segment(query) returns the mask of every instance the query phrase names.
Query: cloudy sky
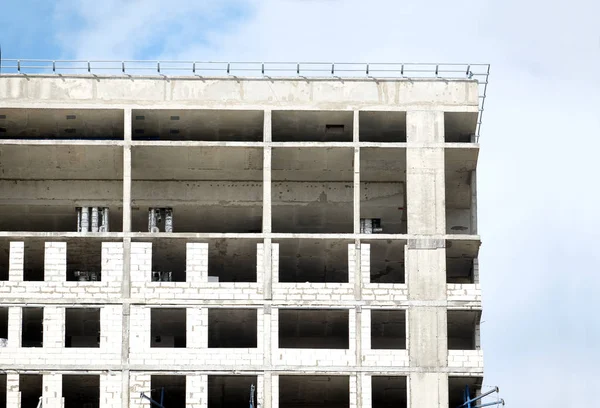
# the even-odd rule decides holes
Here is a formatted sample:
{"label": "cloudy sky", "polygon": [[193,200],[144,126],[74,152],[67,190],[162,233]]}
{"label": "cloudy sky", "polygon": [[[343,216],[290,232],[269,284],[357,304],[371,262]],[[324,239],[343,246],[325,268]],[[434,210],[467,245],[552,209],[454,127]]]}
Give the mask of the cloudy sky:
{"label": "cloudy sky", "polygon": [[593,0],[401,1],[365,0],[191,0],[1,0],[0,39],[4,58],[42,58],[248,60],[394,62],[484,62],[493,64],[482,133],[478,180],[479,186],[480,231],[483,239],[480,261],[484,294],[483,343],[486,367],[485,384],[499,386],[510,407],[555,407],[596,406],[595,392],[600,384],[600,254],[600,180],[600,3]]}

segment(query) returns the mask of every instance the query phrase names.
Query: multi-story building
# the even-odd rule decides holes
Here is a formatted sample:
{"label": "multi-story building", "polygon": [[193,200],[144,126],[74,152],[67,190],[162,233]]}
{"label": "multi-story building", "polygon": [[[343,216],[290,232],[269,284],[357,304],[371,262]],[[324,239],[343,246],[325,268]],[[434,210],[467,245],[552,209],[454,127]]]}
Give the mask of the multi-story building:
{"label": "multi-story building", "polygon": [[44,408],[150,408],[148,397],[159,401],[162,390],[166,408],[221,408],[253,405],[263,408],[426,408],[459,406],[466,385],[477,391],[483,379],[483,358],[479,340],[481,293],[479,286],[476,175],[481,89],[488,79],[468,68],[460,74],[434,67],[429,78],[406,78],[410,73],[390,71],[385,79],[373,71],[358,77],[305,77],[295,69],[288,77],[116,75],[76,74],[1,72],[0,88],[0,408],[35,408],[40,397]]}

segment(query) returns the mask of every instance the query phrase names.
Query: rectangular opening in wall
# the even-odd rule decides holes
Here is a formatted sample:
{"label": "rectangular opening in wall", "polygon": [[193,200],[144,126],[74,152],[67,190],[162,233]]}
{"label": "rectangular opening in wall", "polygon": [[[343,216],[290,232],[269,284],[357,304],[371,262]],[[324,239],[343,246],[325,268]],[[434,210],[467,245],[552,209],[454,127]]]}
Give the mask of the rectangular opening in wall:
{"label": "rectangular opening in wall", "polygon": [[276,241],[279,245],[279,282],[315,282],[319,283],[332,282],[348,282],[348,245],[352,241],[332,240],[290,239]]}
{"label": "rectangular opening in wall", "polygon": [[447,283],[454,284],[470,284],[479,283],[478,270],[478,263],[477,258],[480,245],[480,241],[476,240],[446,240],[446,265]]}
{"label": "rectangular opening in wall", "polygon": [[349,311],[337,309],[279,309],[279,348],[304,348],[327,349],[349,349]]}
{"label": "rectangular opening in wall", "polygon": [[480,394],[483,381],[482,377],[472,376],[474,377],[448,377],[449,401],[449,408],[454,408],[462,406],[465,403],[464,396],[467,385],[472,398]]}
{"label": "rectangular opening in wall", "polygon": [[7,408],[7,374],[0,373],[0,408]]}
{"label": "rectangular opening in wall", "polygon": [[0,281],[9,281],[9,275],[10,253],[10,241],[6,240],[0,240]]}
{"label": "rectangular opening in wall", "polygon": [[359,140],[362,142],[406,142],[406,112],[392,111],[361,111],[359,114]]}
{"label": "rectangular opening in wall", "polygon": [[70,348],[100,348],[100,308],[66,308],[65,313],[65,347]]}
{"label": "rectangular opening in wall", "polygon": [[392,309],[377,310],[373,309],[371,312],[371,349],[406,349],[406,310],[390,310]]}
{"label": "rectangular opening in wall", "polygon": [[186,241],[181,239],[154,239],[152,242],[152,274],[151,278],[153,282],[186,282]]}
{"label": "rectangular opening in wall", "polygon": [[263,110],[157,110],[153,109],[149,110],[135,109],[132,114],[132,133],[134,141],[156,141],[160,140],[187,141],[224,141],[259,142],[263,141],[264,114]]}
{"label": "rectangular opening in wall", "polygon": [[289,233],[353,233],[353,166],[354,154],[352,148],[285,147],[272,149],[272,232]]}
{"label": "rectangular opening in wall", "polygon": [[0,307],[0,347],[6,347],[8,342],[8,312],[9,308],[7,307]]}
{"label": "rectangular opening in wall", "polygon": [[102,241],[97,239],[83,239],[70,239],[67,243],[67,281],[101,281],[101,263]]}
{"label": "rectangular opening in wall", "polygon": [[124,130],[124,110],[94,109],[43,109],[2,108],[0,112],[0,128],[5,129],[1,138],[10,139],[48,139],[52,140],[61,139],[96,140],[123,140]]}
{"label": "rectangular opening in wall", "polygon": [[361,233],[368,234],[382,233],[387,234],[403,234],[407,232],[406,211],[406,148],[361,148],[360,153],[360,205]]}
{"label": "rectangular opening in wall", "polygon": [[257,309],[219,308],[210,308],[208,311],[208,348],[257,348]]}
{"label": "rectangular opening in wall", "polygon": [[477,123],[479,112],[444,112],[444,126],[445,142],[450,143],[457,143],[455,142],[466,143],[475,142],[475,136],[477,127]]}
{"label": "rectangular opening in wall", "polygon": [[[78,215],[77,208],[108,208],[107,231],[122,231],[123,157],[123,147],[115,145],[88,145],[56,144],[30,145],[3,145],[2,150],[3,173],[0,179],[0,190],[5,198],[0,206],[0,224],[5,231],[60,232],[78,232]],[[87,223],[88,229],[80,232],[96,233],[101,231],[94,231],[91,223]]]}
{"label": "rectangular opening in wall", "polygon": [[272,111],[272,140],[275,142],[352,142],[353,138],[353,111]]}
{"label": "rectangular opening in wall", "polygon": [[240,407],[248,405],[251,398],[251,386],[255,386],[253,394],[254,406],[257,406],[257,376],[253,375],[208,375],[208,404],[207,408],[219,408]]}
{"label": "rectangular opening in wall", "polygon": [[217,239],[209,241],[208,276],[209,282],[257,282],[257,244],[262,241],[251,239]]}
{"label": "rectangular opening in wall", "polygon": [[186,408],[186,375],[151,375],[151,398],[155,401],[161,402],[161,393],[162,395],[162,401],[164,406],[170,408]]}
{"label": "rectangular opening in wall", "polygon": [[477,310],[448,310],[447,314],[448,338],[448,350],[474,350],[479,349],[479,328],[481,312]]}
{"label": "rectangular opening in wall", "polygon": [[156,348],[186,348],[186,308],[151,308],[151,347]]}
{"label": "rectangular opening in wall", "polygon": [[404,376],[371,376],[372,385],[372,408],[407,408],[407,378]]}
{"label": "rectangular opening in wall", "polygon": [[43,376],[40,374],[19,374],[19,390],[21,394],[21,407],[37,407],[41,397],[42,397],[42,392]]}
{"label": "rectangular opening in wall", "polygon": [[22,347],[43,347],[43,323],[44,309],[41,307],[24,307],[22,310]]}
{"label": "rectangular opening in wall", "polygon": [[362,243],[366,243],[370,245],[370,283],[397,283],[401,284],[405,283],[405,252],[406,240],[372,240],[370,241],[362,241]]}
{"label": "rectangular opening in wall", "polygon": [[100,408],[100,375],[80,374],[62,374],[62,394],[64,401],[64,408]]}
{"label": "rectangular opening in wall", "polygon": [[316,408],[350,408],[350,397],[349,376],[308,375],[304,376],[298,375],[279,375],[279,408],[303,408],[307,407]]}
{"label": "rectangular opening in wall", "polygon": [[476,172],[478,153],[478,148],[445,148],[445,190],[446,212],[446,234],[477,234],[476,178]]}
{"label": "rectangular opening in wall", "polygon": [[24,243],[24,264],[23,277],[24,281],[44,281],[44,275],[45,243],[43,240],[35,239],[27,239]]}
{"label": "rectangular opening in wall", "polygon": [[152,221],[150,209],[162,209],[160,216],[162,221],[157,224],[158,232],[166,232],[166,209],[172,209],[172,232],[254,233],[262,231],[263,175],[263,149],[258,147],[204,146],[189,147],[175,146],[133,146],[132,151],[132,232],[151,232]]}

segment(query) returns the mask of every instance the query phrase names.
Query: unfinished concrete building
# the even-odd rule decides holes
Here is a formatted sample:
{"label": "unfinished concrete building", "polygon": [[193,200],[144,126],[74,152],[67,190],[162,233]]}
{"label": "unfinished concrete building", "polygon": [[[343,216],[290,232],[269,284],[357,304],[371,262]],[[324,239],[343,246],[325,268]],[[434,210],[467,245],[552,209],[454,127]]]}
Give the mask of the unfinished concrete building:
{"label": "unfinished concrete building", "polygon": [[104,75],[88,70],[59,76],[51,70],[33,75],[3,70],[0,82],[0,408],[35,408],[41,398],[43,408],[151,408],[150,398],[169,408],[217,408],[249,406],[265,408],[453,408],[460,405],[465,384],[477,392],[483,380],[483,358],[479,340],[481,305],[478,262],[476,171],[483,78],[465,66],[445,74],[436,66],[421,78],[409,78],[408,67],[395,67],[393,72],[335,72],[304,76],[299,65],[275,78],[260,70],[241,77],[228,71],[200,76],[195,65],[189,75],[126,75]]}

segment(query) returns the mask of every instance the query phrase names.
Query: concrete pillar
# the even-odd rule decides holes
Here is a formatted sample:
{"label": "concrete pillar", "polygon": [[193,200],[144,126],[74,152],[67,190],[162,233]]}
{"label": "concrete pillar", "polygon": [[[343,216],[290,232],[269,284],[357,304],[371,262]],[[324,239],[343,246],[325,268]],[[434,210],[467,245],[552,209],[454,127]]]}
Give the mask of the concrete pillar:
{"label": "concrete pillar", "polygon": [[9,281],[18,282],[23,282],[24,260],[24,241],[10,241],[9,264]]}
{"label": "concrete pillar", "polygon": [[195,287],[202,286],[202,284],[208,282],[208,258],[209,254],[208,249],[208,243],[186,243],[186,282],[190,283]]}
{"label": "concrete pillar", "polygon": [[[6,383],[7,387],[6,392],[6,408],[21,408],[20,400],[21,396],[19,389],[19,374],[7,374],[6,378],[7,382]],[[26,406],[22,408],[27,408]]]}
{"label": "concrete pillar", "polygon": [[[354,148],[354,157],[353,180],[353,228],[354,234],[360,233],[360,157],[360,149],[358,146]],[[360,131],[359,126],[359,111],[355,110],[353,113],[353,141],[355,144],[359,142],[359,135]]]}
{"label": "concrete pillar", "polygon": [[370,244],[364,243],[360,243],[360,280],[363,286],[370,283]]}
{"label": "concrete pillar", "polygon": [[44,261],[45,275],[44,280],[47,282],[66,282],[66,268],[67,270],[66,260],[67,242],[45,242],[45,252]]}
{"label": "concrete pillar", "polygon": [[22,339],[22,307],[18,306],[14,307],[8,307],[8,342],[7,344],[8,348],[13,349],[20,348]]}
{"label": "concrete pillar", "polygon": [[124,109],[124,130],[123,165],[123,232],[131,232],[131,151],[132,129],[132,109]]}
{"label": "concrete pillar", "polygon": [[449,403],[448,398],[448,375],[445,373],[414,372],[409,374],[408,381],[408,399],[408,407],[412,408],[427,407],[434,407],[447,408]]}
{"label": "concrete pillar", "polygon": [[357,391],[358,389],[358,385],[360,382],[360,377],[359,379],[360,374],[349,375],[349,408],[359,408],[362,404]]}
{"label": "concrete pillar", "polygon": [[372,382],[371,375],[364,373],[360,373],[360,386],[359,401],[360,399],[361,408],[372,408]]}
{"label": "concrete pillar", "polygon": [[54,373],[49,374],[43,374],[43,395],[42,404],[43,408],[64,408],[64,401],[62,397],[62,374]]}
{"label": "concrete pillar", "polygon": [[279,375],[274,374],[272,375],[271,392],[271,408],[279,408]]}
{"label": "concrete pillar", "polygon": [[478,233],[477,205],[477,173],[474,169],[471,173],[470,181],[471,203],[471,218],[470,233],[474,235]]}
{"label": "concrete pillar", "polygon": [[263,376],[262,387],[263,390],[259,399],[258,397],[259,408],[272,408],[273,406],[272,396],[273,384],[273,376],[271,371],[265,371]]}
{"label": "concrete pillar", "polygon": [[208,405],[207,396],[207,381],[208,375],[203,375],[191,374],[186,376],[186,408],[206,408]]}

